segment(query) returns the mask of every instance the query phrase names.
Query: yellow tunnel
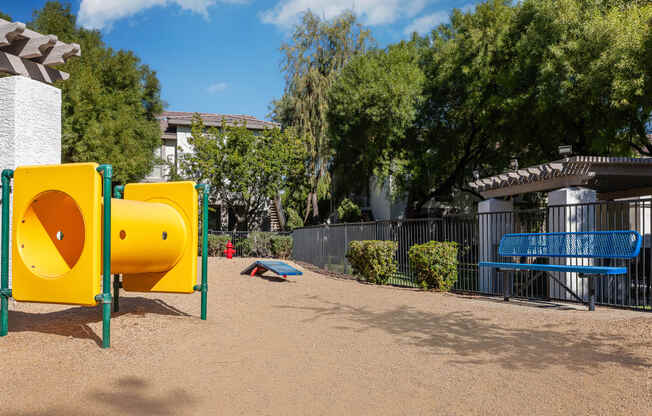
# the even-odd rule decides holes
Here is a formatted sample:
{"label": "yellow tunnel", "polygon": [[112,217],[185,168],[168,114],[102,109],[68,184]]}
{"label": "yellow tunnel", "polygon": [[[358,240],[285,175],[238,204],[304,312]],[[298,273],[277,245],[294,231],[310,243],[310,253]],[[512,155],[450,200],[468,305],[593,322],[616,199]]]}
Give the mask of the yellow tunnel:
{"label": "yellow tunnel", "polygon": [[[102,205],[100,175],[95,171],[96,164],[65,165],[17,168],[15,173],[13,261],[12,266],[14,299],[25,301],[82,304],[89,305],[95,304],[95,295],[100,293],[102,229]],[[191,293],[196,282],[198,226],[198,206],[195,185],[192,181],[148,184],[130,184],[125,187],[123,199],[111,199],[111,273],[123,275],[124,290]]]}
{"label": "yellow tunnel", "polygon": [[112,199],[111,241],[111,273],[137,273],[162,272],[171,269],[180,259],[189,236],[189,232],[182,217],[177,210],[169,205],[159,203]]}

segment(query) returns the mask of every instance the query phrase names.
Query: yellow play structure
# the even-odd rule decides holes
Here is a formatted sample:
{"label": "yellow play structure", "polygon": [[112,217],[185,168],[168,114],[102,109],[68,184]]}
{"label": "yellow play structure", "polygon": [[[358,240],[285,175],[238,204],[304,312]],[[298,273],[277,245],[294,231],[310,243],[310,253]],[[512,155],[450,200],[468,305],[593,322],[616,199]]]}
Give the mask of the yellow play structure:
{"label": "yellow play structure", "polygon": [[[73,304],[91,306],[103,304],[103,347],[110,346],[110,308],[112,299],[117,312],[120,286],[127,291],[145,292],[202,293],[201,318],[206,319],[207,190],[205,185],[197,185],[193,182],[143,183],[115,187],[115,198],[111,197],[112,166],[91,163],[19,167],[14,171],[2,171],[2,262],[0,336],[7,334],[7,299],[12,296],[16,301]],[[202,282],[197,286],[198,222],[198,190],[203,190],[203,230]],[[8,288],[9,204],[10,180],[13,176],[12,254],[12,289]],[[110,274],[114,274],[113,298],[111,294]]]}

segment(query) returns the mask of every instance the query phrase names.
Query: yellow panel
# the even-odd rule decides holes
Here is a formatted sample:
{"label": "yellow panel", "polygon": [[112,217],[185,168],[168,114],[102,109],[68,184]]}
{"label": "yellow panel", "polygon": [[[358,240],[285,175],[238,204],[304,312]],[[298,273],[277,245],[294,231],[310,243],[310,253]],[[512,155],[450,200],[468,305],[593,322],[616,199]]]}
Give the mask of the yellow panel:
{"label": "yellow panel", "polygon": [[[186,235],[181,256],[173,267],[168,271],[144,273],[127,273],[123,275],[123,286],[126,291],[192,293],[197,280],[198,228],[198,196],[194,182],[169,182],[165,183],[131,184],[125,185],[124,200],[156,203],[151,206],[163,204],[174,208],[183,220]],[[161,220],[162,224],[153,229],[158,234],[161,225],[168,227],[173,225],[171,221]],[[116,241],[114,236],[120,231],[112,229],[112,241]],[[172,236],[168,231],[168,238],[177,238],[176,234]],[[125,227],[133,220],[124,220]],[[130,232],[126,229],[127,240]],[[120,217],[113,221],[123,221]],[[161,243],[156,236],[157,244]]]}
{"label": "yellow panel", "polygon": [[95,305],[95,297],[101,290],[101,176],[96,170],[98,165],[94,163],[18,167],[14,173],[12,261],[12,296],[19,301]]}

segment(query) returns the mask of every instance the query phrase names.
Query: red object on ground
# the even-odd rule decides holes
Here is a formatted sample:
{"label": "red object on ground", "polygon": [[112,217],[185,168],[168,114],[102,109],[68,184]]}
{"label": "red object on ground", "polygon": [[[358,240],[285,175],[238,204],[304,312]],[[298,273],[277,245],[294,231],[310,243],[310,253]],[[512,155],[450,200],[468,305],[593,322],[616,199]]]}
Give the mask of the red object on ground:
{"label": "red object on ground", "polygon": [[230,240],[228,242],[226,245],[226,249],[224,250],[225,256],[226,254],[227,259],[232,259],[234,254],[236,253],[236,251],[233,247],[233,245]]}
{"label": "red object on ground", "polygon": [[250,275],[252,277],[254,277],[257,273],[259,269],[258,267],[255,267],[252,271]]}

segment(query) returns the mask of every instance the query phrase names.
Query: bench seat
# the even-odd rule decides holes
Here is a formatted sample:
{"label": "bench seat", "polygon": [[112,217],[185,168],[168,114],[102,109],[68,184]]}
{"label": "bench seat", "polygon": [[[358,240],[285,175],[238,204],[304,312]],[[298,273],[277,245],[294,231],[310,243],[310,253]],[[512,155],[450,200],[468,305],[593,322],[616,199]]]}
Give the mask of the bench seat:
{"label": "bench seat", "polygon": [[[637,231],[627,230],[615,231],[569,232],[535,233],[519,233],[505,234],[501,239],[498,250],[498,256],[516,258],[520,257],[541,258],[595,258],[618,259],[631,259],[638,256],[641,248],[641,236]],[[503,283],[504,299],[508,302],[510,295],[510,282],[507,271],[514,270],[528,270],[546,272],[578,273],[585,277],[591,277],[588,282],[589,311],[595,310],[596,286],[595,281],[597,277],[604,276],[627,275],[627,267],[543,264],[531,263],[494,262],[484,261],[478,263],[479,267],[493,268],[503,273]],[[579,295],[561,279],[552,274],[548,274],[548,278],[555,281],[579,302],[584,302],[584,298]],[[537,277],[529,278],[528,284]]]}
{"label": "bench seat", "polygon": [[563,272],[570,272],[597,275],[618,275],[627,273],[627,267],[592,266],[572,265],[560,265],[540,264],[522,263],[500,262],[480,262],[478,267],[487,267],[498,268],[504,270],[529,270],[540,271]]}

